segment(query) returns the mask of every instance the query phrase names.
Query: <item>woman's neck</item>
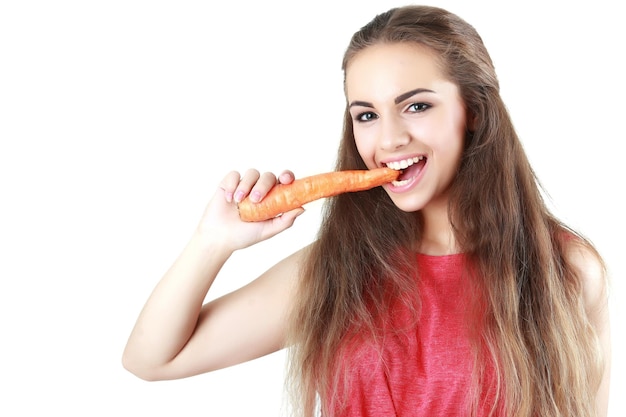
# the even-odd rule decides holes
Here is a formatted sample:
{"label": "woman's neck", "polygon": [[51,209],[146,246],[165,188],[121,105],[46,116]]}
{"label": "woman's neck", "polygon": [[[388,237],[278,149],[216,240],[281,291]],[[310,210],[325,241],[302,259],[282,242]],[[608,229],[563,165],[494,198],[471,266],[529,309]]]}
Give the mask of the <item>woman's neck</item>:
{"label": "woman's neck", "polygon": [[443,201],[436,203],[432,203],[425,207],[421,210],[422,220],[422,233],[421,240],[418,244],[417,252],[424,254],[436,256],[454,254],[460,252],[449,218],[447,201]]}

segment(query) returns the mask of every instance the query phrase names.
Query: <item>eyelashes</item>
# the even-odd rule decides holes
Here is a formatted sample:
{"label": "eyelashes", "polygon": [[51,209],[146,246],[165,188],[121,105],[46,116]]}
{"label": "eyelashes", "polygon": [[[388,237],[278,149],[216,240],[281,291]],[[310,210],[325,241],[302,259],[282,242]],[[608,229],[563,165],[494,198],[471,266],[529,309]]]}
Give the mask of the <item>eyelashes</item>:
{"label": "eyelashes", "polygon": [[378,114],[377,116],[374,112],[365,112],[357,114],[354,120],[358,122],[366,122],[374,120],[378,118]]}
{"label": "eyelashes", "polygon": [[[422,102],[416,102],[408,105],[402,112],[409,113],[423,113],[433,106],[428,103]],[[372,111],[367,111],[358,113],[354,117],[354,121],[360,123],[364,123],[369,122],[375,120],[379,118],[378,114]]]}
{"label": "eyelashes", "polygon": [[413,103],[408,106],[408,109],[413,109],[412,112],[419,113],[427,110],[427,109],[431,107],[431,105],[427,103],[419,102],[415,103]]}

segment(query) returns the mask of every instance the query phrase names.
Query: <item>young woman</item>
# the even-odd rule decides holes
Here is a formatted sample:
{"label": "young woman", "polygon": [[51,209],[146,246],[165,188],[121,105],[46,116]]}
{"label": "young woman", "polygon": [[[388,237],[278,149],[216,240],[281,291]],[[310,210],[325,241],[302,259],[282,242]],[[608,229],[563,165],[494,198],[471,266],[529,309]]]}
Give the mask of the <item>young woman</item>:
{"label": "young woman", "polygon": [[327,200],[318,239],[310,246],[293,253],[246,286],[203,305],[212,283],[231,254],[289,228],[303,209],[296,209],[266,222],[248,223],[239,220],[236,203],[247,196],[260,201],[277,182],[288,183],[295,179],[289,170],[277,177],[253,171],[226,174],[210,202],[192,239],[149,297],[130,336],[123,358],[125,368],[147,381],[186,377],[236,364],[288,347],[295,408],[301,415],[352,416],[424,415],[573,416],[605,416],[607,411],[609,375],[609,333],[605,270],[600,255],[584,237],[567,227],[549,212],[499,93],[498,81],[490,57],[474,28],[455,15],[434,7],[408,6],[381,13],[354,35],[344,57],[346,107],[344,132],[336,166],[338,170],[388,166],[403,172],[397,181],[368,191],[344,194]]}

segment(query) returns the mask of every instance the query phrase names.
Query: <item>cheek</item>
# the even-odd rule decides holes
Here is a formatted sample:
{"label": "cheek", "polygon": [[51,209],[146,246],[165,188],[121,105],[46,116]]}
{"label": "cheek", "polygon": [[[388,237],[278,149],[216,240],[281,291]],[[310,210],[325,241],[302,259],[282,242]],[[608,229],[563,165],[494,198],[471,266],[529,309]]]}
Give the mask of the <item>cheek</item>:
{"label": "cheek", "polygon": [[375,163],[373,162],[375,154],[375,143],[370,136],[366,134],[362,131],[353,131],[355,139],[355,145],[359,154],[363,160],[367,165],[370,166]]}
{"label": "cheek", "polygon": [[449,126],[447,145],[451,154],[458,155],[459,159],[462,151],[465,138],[465,134],[467,129],[467,119],[463,108],[459,108],[456,112],[451,112],[449,119],[446,121],[446,125]]}
{"label": "cheek", "polygon": [[464,145],[465,137],[465,118],[455,114],[448,114],[440,118],[437,122],[429,126],[433,140],[431,144],[433,151],[439,162],[441,168],[451,175],[456,172],[460,163]]}
{"label": "cheek", "polygon": [[461,128],[457,129],[457,131],[451,136],[453,139],[450,144],[450,155],[451,163],[454,167],[454,171],[456,172],[461,161],[464,147],[465,137],[465,132],[466,128],[464,124]]}
{"label": "cheek", "polygon": [[444,148],[439,150],[445,153],[447,159],[449,164],[454,167],[458,166],[460,162],[463,150],[464,139],[464,129],[456,129],[453,131],[449,132],[448,138],[444,143]]}

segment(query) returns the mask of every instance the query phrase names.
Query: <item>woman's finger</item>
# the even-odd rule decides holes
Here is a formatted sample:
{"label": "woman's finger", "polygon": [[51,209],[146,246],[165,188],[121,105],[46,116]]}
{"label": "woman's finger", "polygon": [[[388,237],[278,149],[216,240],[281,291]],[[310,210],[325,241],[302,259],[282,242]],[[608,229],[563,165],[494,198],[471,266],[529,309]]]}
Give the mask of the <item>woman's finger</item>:
{"label": "woman's finger", "polygon": [[294,181],[295,177],[294,173],[292,171],[288,170],[284,170],[278,177],[278,183],[283,184],[289,184]]}
{"label": "woman's finger", "polygon": [[253,187],[250,192],[250,200],[253,202],[257,202],[261,200],[267,193],[267,192],[277,184],[277,178],[272,172],[266,172],[261,175],[256,183]]}
{"label": "woman's finger", "polygon": [[233,198],[235,191],[241,180],[241,174],[237,171],[231,171],[225,176],[219,184],[219,188],[220,188],[224,191],[224,195],[228,203],[233,202]]}
{"label": "woman's finger", "polygon": [[256,184],[260,177],[259,171],[255,169],[248,169],[244,174],[235,190],[233,199],[237,203],[241,201],[248,195],[255,184]]}

